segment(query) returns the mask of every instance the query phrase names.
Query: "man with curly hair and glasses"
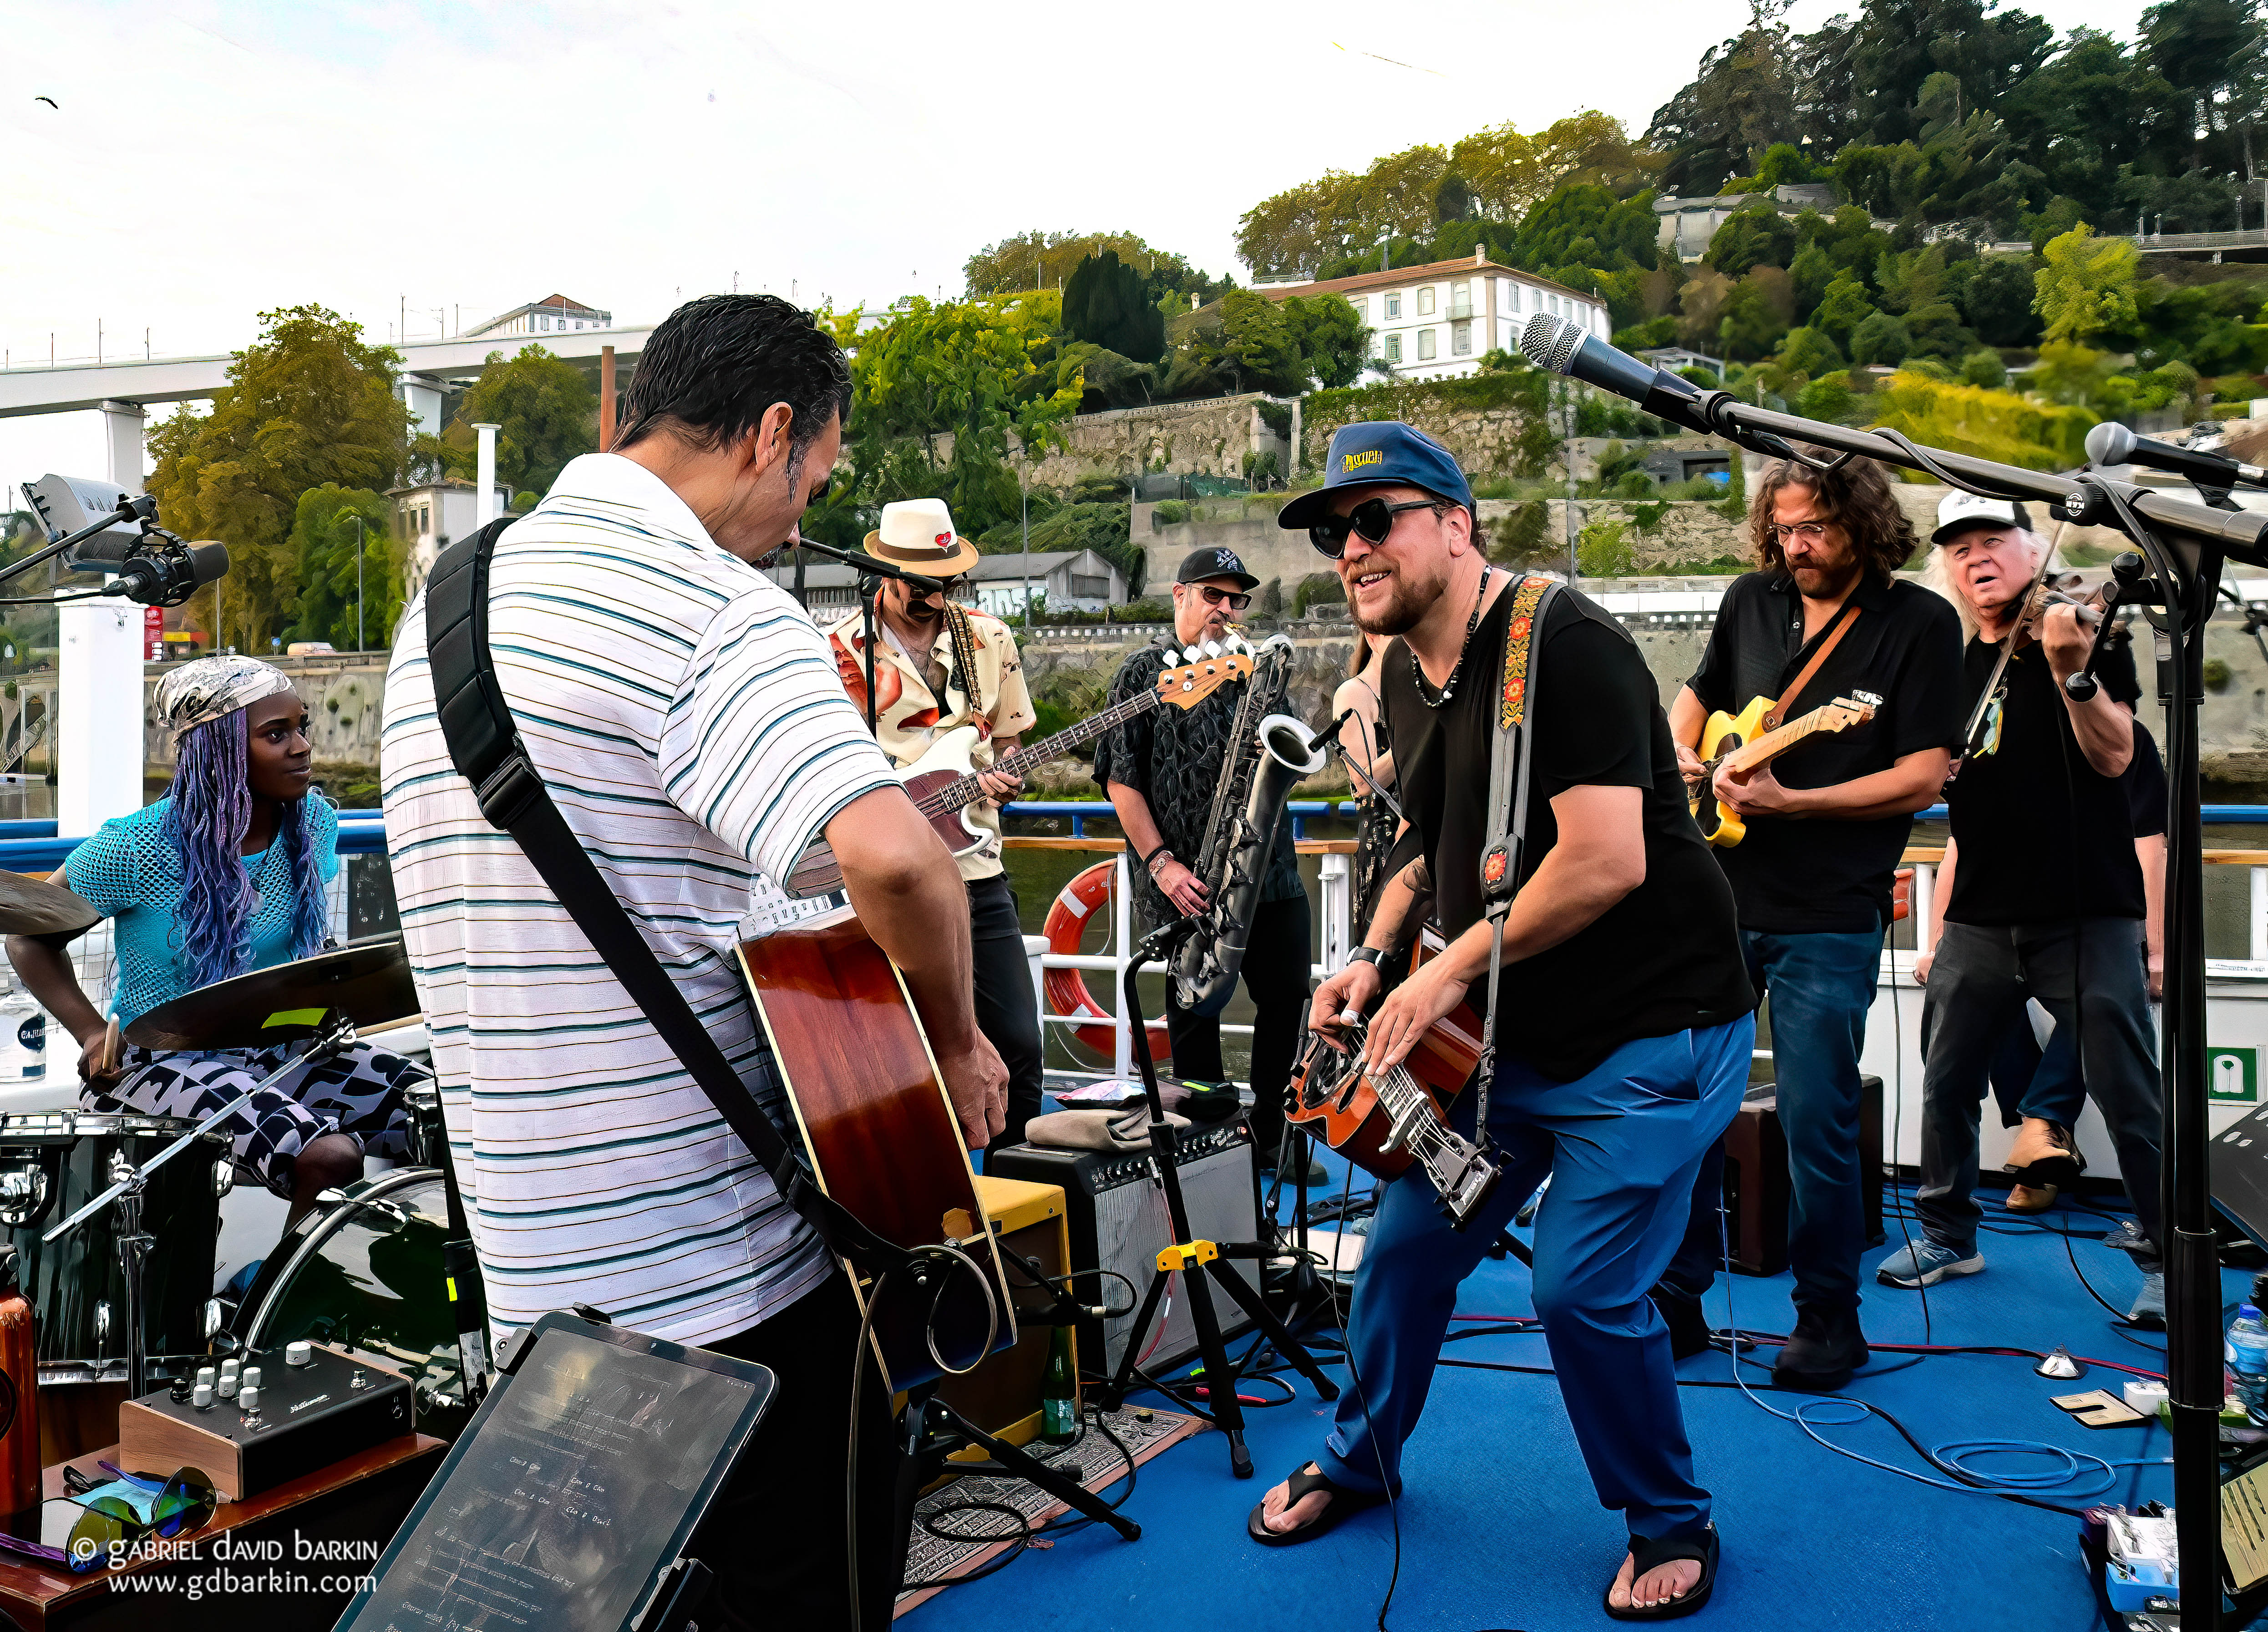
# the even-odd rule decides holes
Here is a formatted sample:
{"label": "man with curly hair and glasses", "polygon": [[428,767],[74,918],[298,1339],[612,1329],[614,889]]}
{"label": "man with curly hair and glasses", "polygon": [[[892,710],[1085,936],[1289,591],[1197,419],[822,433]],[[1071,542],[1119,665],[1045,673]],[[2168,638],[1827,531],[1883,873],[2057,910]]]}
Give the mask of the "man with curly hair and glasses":
{"label": "man with curly hair and glasses", "polygon": [[[1859,1061],[1896,873],[1914,814],[1938,799],[1962,726],[1960,628],[1952,609],[1925,587],[1894,577],[1919,544],[1879,464],[1807,450],[1819,463],[1776,461],[1766,465],[1749,506],[1749,526],[1760,567],[1728,587],[1702,662],[1668,710],[1681,766],[1696,794],[1727,805],[1746,827],[1740,843],[1713,848],[1734,891],[1751,980],[1767,999],[1778,1117],[1787,1142],[1791,1187],[1786,1237],[1797,1321],[1773,1368],[1780,1385],[1827,1391],[1842,1386],[1869,1357],[1859,1318],[1859,1259],[1864,1246]],[[1871,720],[1808,738],[1787,756],[1745,773],[1702,761],[1702,735],[1712,713],[1738,714],[1757,698],[1775,698],[1780,723],[1859,691],[1880,699]],[[1708,1346],[1700,1300],[1725,1250],[1719,1218],[1722,1151],[1704,1163],[1687,1240],[1654,1292],[1682,1357]]]}

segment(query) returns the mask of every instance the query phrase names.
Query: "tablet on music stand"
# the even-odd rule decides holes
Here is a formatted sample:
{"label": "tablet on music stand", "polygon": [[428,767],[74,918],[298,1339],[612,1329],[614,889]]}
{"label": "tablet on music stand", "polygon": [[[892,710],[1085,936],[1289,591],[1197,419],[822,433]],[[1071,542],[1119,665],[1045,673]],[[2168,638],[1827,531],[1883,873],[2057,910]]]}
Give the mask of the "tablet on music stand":
{"label": "tablet on music stand", "polygon": [[671,1605],[699,1568],[679,1563],[699,1523],[746,1449],[773,1393],[774,1379],[765,1368],[555,1312],[543,1316],[482,1405],[338,1624],[340,1632],[668,1632]]}

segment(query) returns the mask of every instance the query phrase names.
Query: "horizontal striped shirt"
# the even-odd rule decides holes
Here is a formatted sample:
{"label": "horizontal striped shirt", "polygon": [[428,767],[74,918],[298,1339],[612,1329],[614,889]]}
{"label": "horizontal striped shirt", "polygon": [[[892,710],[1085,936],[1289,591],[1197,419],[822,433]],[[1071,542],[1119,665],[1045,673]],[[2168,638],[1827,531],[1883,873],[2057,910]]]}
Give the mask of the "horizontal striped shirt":
{"label": "horizontal striped shirt", "polygon": [[[693,1344],[741,1332],[819,1283],[832,1267],[823,1251],[509,838],[482,819],[471,786],[453,770],[434,708],[422,594],[404,616],[387,677],[380,759],[389,850],[403,933],[429,1024],[454,1156],[498,1329],[585,1301],[629,1328]],[[672,489],[630,459],[599,454],[571,462],[543,502],[497,539],[490,575],[490,648],[522,739],[555,804],[758,1101],[782,1121],[782,1096],[735,957],[736,930],[836,811],[895,779],[843,690],[826,640],[784,590],[715,543]]]}

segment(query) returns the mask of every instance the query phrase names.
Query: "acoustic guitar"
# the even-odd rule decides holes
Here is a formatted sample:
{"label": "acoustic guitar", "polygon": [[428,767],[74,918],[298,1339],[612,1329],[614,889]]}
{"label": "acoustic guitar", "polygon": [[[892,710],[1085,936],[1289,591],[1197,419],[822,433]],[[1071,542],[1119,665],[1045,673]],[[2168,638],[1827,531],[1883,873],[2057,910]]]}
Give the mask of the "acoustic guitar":
{"label": "acoustic guitar", "polygon": [[1821,732],[1837,732],[1872,720],[1882,698],[1864,691],[1835,701],[1770,731],[1761,730],[1763,719],[1777,705],[1774,698],[1759,697],[1735,716],[1715,711],[1707,719],[1701,735],[1700,755],[1707,775],[1689,804],[1707,843],[1717,847],[1734,847],[1746,837],[1745,823],[1739,814],[1710,792],[1717,769],[1725,765],[1743,772],[1765,764]]}
{"label": "acoustic guitar", "polygon": [[[1483,1017],[1469,998],[1430,1028],[1402,1063],[1375,1078],[1354,1066],[1352,1052],[1343,1052],[1320,1032],[1313,1033],[1289,1084],[1286,1120],[1303,1126],[1355,1165],[1380,1178],[1395,1178],[1416,1166],[1425,1177],[1454,1228],[1462,1228],[1486,1200],[1500,1177],[1500,1169],[1447,1123],[1447,1111],[1472,1078],[1482,1055]],[[1440,952],[1441,942],[1428,930],[1413,954],[1413,968]],[[1362,1030],[1359,1023],[1350,1035],[1359,1043]]]}
{"label": "acoustic guitar", "polygon": [[[1049,738],[1018,750],[989,767],[989,772],[1020,776],[1159,706],[1191,708],[1232,680],[1249,677],[1253,662],[1247,654],[1211,655],[1161,672],[1155,688],[1124,700]],[[967,819],[967,809],[985,797],[971,755],[979,737],[975,725],[964,725],[939,735],[918,760],[898,773],[917,807],[956,857],[980,847],[991,835]],[[843,875],[832,852],[823,839],[816,841],[797,860],[784,887],[789,897],[801,899],[840,889]]]}
{"label": "acoustic guitar", "polygon": [[[950,1244],[968,1257],[923,1289],[903,1274],[893,1276],[873,1315],[872,1342],[892,1390],[903,1390],[968,1367],[1017,1340],[1016,1317],[957,1118],[899,971],[846,906],[740,944],[740,959],[800,1132],[809,1166],[821,1188],[874,1233],[902,1248]],[[854,1273],[853,1287],[863,1311],[874,1294],[872,1281]],[[988,1290],[998,1328],[987,1350]]]}

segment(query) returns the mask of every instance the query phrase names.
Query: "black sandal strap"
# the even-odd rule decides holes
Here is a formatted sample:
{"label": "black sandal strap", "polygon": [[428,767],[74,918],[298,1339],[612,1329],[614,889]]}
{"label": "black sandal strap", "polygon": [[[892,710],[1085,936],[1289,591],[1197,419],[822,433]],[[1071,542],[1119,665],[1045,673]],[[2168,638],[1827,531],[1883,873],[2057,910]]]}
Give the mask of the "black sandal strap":
{"label": "black sandal strap", "polygon": [[1632,1534],[1630,1538],[1633,1584],[1657,1568],[1674,1562],[1690,1560],[1702,1567],[1702,1578],[1696,1589],[1710,1581],[1718,1554],[1718,1537],[1712,1527],[1662,1538],[1646,1538]]}
{"label": "black sandal strap", "polygon": [[1338,1485],[1318,1469],[1311,1473],[1303,1468],[1289,1476],[1286,1481],[1287,1488],[1286,1509],[1295,1505],[1307,1495],[1320,1491],[1327,1492],[1335,1502],[1346,1497],[1359,1497],[1364,1494]]}

